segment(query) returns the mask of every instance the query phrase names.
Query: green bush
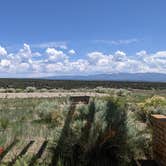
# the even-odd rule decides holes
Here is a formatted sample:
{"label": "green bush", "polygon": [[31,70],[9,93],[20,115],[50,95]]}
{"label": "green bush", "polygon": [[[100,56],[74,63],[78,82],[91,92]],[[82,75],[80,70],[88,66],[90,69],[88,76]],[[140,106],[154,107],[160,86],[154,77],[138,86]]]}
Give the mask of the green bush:
{"label": "green bush", "polygon": [[17,91],[13,88],[7,88],[5,91],[5,92],[10,93],[15,93]]}
{"label": "green bush", "polygon": [[6,91],[6,89],[4,88],[0,88],[0,93],[5,93]]}
{"label": "green bush", "polygon": [[36,91],[36,87],[26,87],[25,92],[31,93],[29,92],[35,92]]}
{"label": "green bush", "polygon": [[0,121],[0,127],[4,132],[6,130],[9,124],[9,119],[8,119],[4,117],[5,118],[1,118]]}
{"label": "green bush", "polygon": [[157,96],[153,96],[153,97],[145,99],[143,102],[138,104],[138,107],[137,114],[143,122],[145,122],[149,123],[151,119],[151,115],[154,114],[161,114],[166,115],[166,99],[165,97]]}

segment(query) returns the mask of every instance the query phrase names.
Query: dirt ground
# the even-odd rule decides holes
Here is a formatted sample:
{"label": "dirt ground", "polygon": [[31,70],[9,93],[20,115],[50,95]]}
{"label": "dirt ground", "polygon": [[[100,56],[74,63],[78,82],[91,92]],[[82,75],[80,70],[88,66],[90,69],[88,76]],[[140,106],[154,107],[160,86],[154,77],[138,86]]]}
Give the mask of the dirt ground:
{"label": "dirt ground", "polygon": [[32,93],[0,93],[0,97],[1,99],[6,98],[49,98],[60,97],[75,96],[89,96],[93,97],[97,96],[99,97],[104,96],[108,96],[108,94],[102,93],[86,92],[85,93],[81,92],[34,92]]}

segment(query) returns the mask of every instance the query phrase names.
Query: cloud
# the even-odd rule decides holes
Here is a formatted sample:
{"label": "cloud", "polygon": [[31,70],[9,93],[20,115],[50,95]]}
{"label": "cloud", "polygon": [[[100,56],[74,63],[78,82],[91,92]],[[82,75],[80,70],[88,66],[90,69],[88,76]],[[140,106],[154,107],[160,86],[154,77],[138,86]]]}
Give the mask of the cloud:
{"label": "cloud", "polygon": [[125,61],[127,57],[126,58],[126,53],[123,52],[118,50],[118,51],[115,52],[114,59],[116,61]]}
{"label": "cloud", "polygon": [[2,67],[6,67],[10,66],[11,63],[10,60],[4,59],[2,59],[0,64]]}
{"label": "cloud", "polygon": [[101,73],[108,73],[127,72],[131,73],[146,72],[153,72],[166,73],[166,56],[165,52],[157,52],[153,54],[149,54],[145,51],[140,51],[142,52],[137,53],[131,57],[132,56],[127,56],[127,54],[121,51],[117,51],[113,54],[105,54],[101,52],[92,52],[88,54],[89,62],[91,62],[91,67],[96,69],[94,70]]}
{"label": "cloud", "polygon": [[74,74],[78,74],[78,72],[81,73],[87,73],[89,71],[89,67],[90,65],[88,61],[84,59],[79,59],[73,62],[69,62],[67,65],[69,65],[70,72],[71,70]]}
{"label": "cloud", "polygon": [[166,51],[160,51],[156,53],[153,57],[157,58],[166,59]]}
{"label": "cloud", "polygon": [[67,59],[67,57],[64,53],[63,51],[60,51],[53,48],[48,48],[47,47],[46,52],[48,56],[48,59],[51,61],[64,61],[62,60]]}
{"label": "cloud", "polygon": [[113,53],[106,53],[98,51],[90,52],[82,58],[77,58],[77,56],[73,59],[71,55],[71,51],[72,49],[67,50],[63,50],[56,48],[49,47],[42,51],[38,52],[34,52],[28,44],[24,44],[23,47],[16,52],[7,53],[6,49],[1,47],[0,66],[0,75],[17,75],[21,74],[21,76],[41,76],[47,75],[80,74],[108,73],[117,73],[121,72],[130,73],[147,72],[166,73],[166,51],[159,51],[155,53],[149,53],[144,50],[136,53],[132,56],[128,56],[128,54],[124,52],[119,50]]}
{"label": "cloud", "polygon": [[142,57],[146,56],[147,54],[148,53],[144,50],[141,51],[136,53],[137,56]]}
{"label": "cloud", "polygon": [[101,52],[90,52],[92,53],[88,53],[88,58],[90,59],[88,59],[91,64],[96,64],[96,65],[100,63],[100,61],[104,60],[105,61],[109,61],[109,56],[105,55]]}
{"label": "cloud", "polygon": [[7,53],[6,49],[0,46],[0,56],[4,56],[8,54]]}
{"label": "cloud", "polygon": [[135,38],[130,38],[132,39],[128,39],[114,40],[95,40],[92,42],[97,43],[111,45],[126,45],[135,43],[139,42],[139,40]]}
{"label": "cloud", "polygon": [[22,49],[20,49],[17,55],[23,58],[30,58],[32,55],[32,53],[29,45],[28,44],[24,44]]}
{"label": "cloud", "polygon": [[71,55],[72,55],[76,54],[75,50],[72,49],[67,52]]}
{"label": "cloud", "polygon": [[32,44],[32,47],[35,48],[40,48],[45,49],[49,47],[54,48],[67,49],[68,47],[67,48],[67,43],[65,42],[46,42],[46,43]]}
{"label": "cloud", "polygon": [[112,44],[117,45],[123,45],[124,44],[125,45],[135,43],[139,41],[138,39],[132,38],[133,39],[120,40],[115,41],[111,41]]}
{"label": "cloud", "polygon": [[57,63],[49,64],[46,65],[46,70],[49,74],[50,73],[54,72],[55,74],[55,72],[62,73],[64,72],[65,68],[64,64],[60,62]]}

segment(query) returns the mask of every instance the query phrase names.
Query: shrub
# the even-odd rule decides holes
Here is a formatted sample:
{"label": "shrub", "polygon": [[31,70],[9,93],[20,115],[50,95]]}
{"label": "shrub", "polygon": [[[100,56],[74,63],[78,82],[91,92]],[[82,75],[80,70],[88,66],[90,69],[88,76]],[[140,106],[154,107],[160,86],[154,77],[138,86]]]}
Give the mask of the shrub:
{"label": "shrub", "polygon": [[48,92],[48,89],[44,88],[40,89],[40,92]]}
{"label": "shrub", "polygon": [[42,120],[51,124],[53,124],[57,126],[61,126],[63,125],[64,115],[65,114],[64,111],[65,107],[64,109],[63,105],[57,105],[59,104],[55,101],[47,101],[40,103],[35,109],[35,111],[40,119],[41,120]]}
{"label": "shrub", "polygon": [[31,92],[35,92],[36,90],[36,88],[34,87],[26,87],[25,91],[29,93]]}
{"label": "shrub", "polygon": [[127,148],[127,153],[128,157],[138,159],[147,157],[147,153],[149,157],[150,156],[152,155],[152,147],[151,149],[152,136],[150,128],[145,124],[147,123],[143,123],[140,121],[139,120],[136,113],[134,112],[128,112],[126,121],[127,137],[127,141],[126,143],[128,147]]}
{"label": "shrub", "polygon": [[49,92],[58,92],[60,90],[58,89],[54,88],[56,89],[50,89]]}
{"label": "shrub", "polygon": [[18,93],[23,92],[23,89],[20,89],[18,88],[14,90],[16,91],[14,92]]}
{"label": "shrub", "polygon": [[139,110],[137,110],[137,114],[143,122],[150,122],[151,113],[152,114],[161,114],[166,115],[166,99],[165,97],[157,96],[153,96],[153,97],[145,99],[144,102],[138,104]]}
{"label": "shrub", "polygon": [[5,118],[1,118],[0,121],[0,127],[4,132],[6,130],[9,124],[9,119]]}
{"label": "shrub", "polygon": [[5,93],[6,91],[6,89],[4,88],[0,88],[0,93]]}
{"label": "shrub", "polygon": [[8,93],[15,93],[17,91],[13,88],[7,88],[6,91]]}

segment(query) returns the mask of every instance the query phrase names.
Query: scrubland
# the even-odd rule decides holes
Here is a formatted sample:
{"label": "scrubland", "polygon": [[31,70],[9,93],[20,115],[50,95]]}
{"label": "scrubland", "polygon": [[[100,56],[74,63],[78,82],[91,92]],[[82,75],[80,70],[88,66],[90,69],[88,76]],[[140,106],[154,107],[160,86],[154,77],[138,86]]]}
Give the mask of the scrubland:
{"label": "scrubland", "polygon": [[[31,150],[27,149],[24,155],[16,159],[13,165],[28,165],[33,161],[33,165],[81,166],[118,165],[132,165],[134,159],[152,159],[152,133],[151,114],[162,114],[166,115],[166,97],[162,90],[161,91],[153,90],[146,91],[138,90],[132,90],[105,88],[100,87],[92,89],[73,89],[68,91],[60,89],[49,90],[45,89],[39,90],[31,87],[23,92],[16,93],[16,91],[9,93],[1,92],[0,97],[0,147],[6,148],[13,142],[18,141],[17,146],[20,147],[24,147],[26,142],[33,140],[38,143],[31,147]],[[89,95],[91,96],[89,104],[87,105],[79,103],[71,113],[69,97],[74,95]],[[40,142],[47,140],[47,146],[39,160],[32,160],[36,150],[35,146],[39,146]],[[0,157],[0,161],[4,166],[8,160]],[[47,94],[43,99],[42,94]],[[13,94],[16,97],[8,97]],[[19,97],[19,95],[23,95],[24,97]],[[7,96],[3,97],[2,98],[2,94]],[[25,97],[30,94],[28,98]]]}

